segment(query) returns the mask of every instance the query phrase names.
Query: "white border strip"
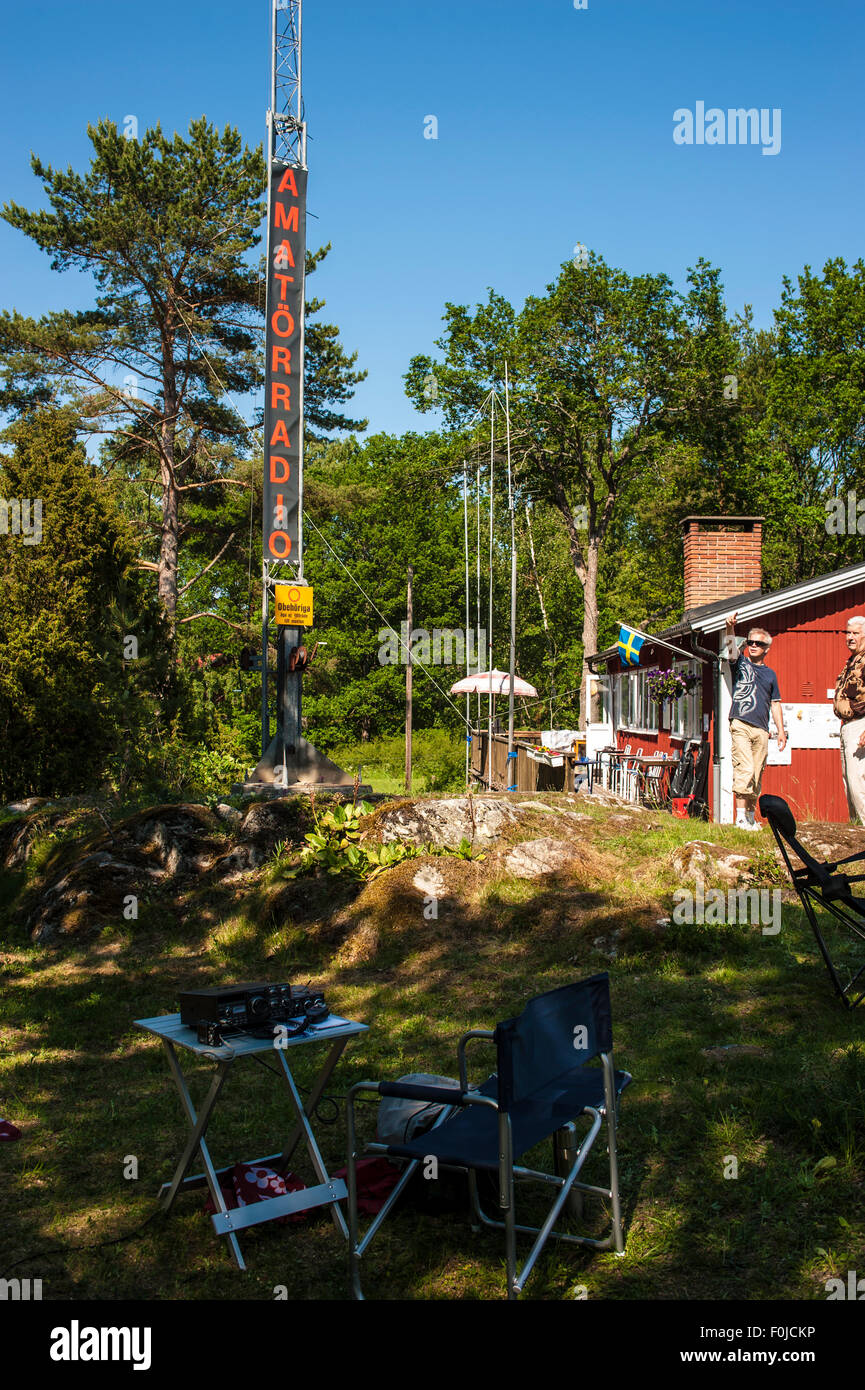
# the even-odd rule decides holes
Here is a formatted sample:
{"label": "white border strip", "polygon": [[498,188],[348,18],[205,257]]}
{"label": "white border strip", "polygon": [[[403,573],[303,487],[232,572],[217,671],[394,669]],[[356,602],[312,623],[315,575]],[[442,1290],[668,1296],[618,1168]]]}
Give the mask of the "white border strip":
{"label": "white border strip", "polygon": [[[744,623],[773,612],[787,608],[865,581],[865,563],[854,568],[807,582],[776,594],[764,596],[738,608],[737,623]],[[725,625],[727,613],[720,613],[706,619],[691,622],[692,630],[709,633],[721,630]]]}

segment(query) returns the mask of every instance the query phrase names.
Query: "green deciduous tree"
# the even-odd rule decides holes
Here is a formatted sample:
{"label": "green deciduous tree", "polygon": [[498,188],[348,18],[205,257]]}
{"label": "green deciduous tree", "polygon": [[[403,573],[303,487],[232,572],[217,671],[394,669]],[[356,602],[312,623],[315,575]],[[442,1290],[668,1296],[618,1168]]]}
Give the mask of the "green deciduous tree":
{"label": "green deciduous tree", "polygon": [[[857,490],[865,499],[865,263],[861,260],[849,269],[841,258],[829,260],[819,276],[806,266],[795,284],[786,276],[772,334],[751,335],[749,358],[742,370],[755,372],[761,382],[764,409],[752,420],[745,478],[767,519],[766,569],[772,587],[798,582],[861,558],[861,533],[847,534],[847,493]],[[832,526],[833,512],[826,504],[835,497],[840,502],[841,529]]]}
{"label": "green deciduous tree", "polygon": [[[361,447],[354,441],[327,445],[307,458],[304,498],[309,520],[305,532],[305,573],[316,587],[316,639],[326,641],[305,681],[304,707],[311,740],[326,749],[338,743],[398,732],[404,713],[405,665],[379,659],[383,630],[389,626],[398,634],[406,615],[407,565],[414,565],[414,628],[464,628],[463,511],[459,441],[409,434],[398,439],[384,435],[373,436]],[[418,671],[414,681],[416,727],[458,726],[460,712],[443,693],[465,670],[454,665],[432,667],[429,677]]]}
{"label": "green deciduous tree", "polygon": [[[513,439],[521,490],[555,508],[566,533],[570,560],[583,594],[582,646],[585,655],[598,649],[598,580],[602,554],[631,482],[655,468],[671,440],[699,438],[708,442],[726,429],[724,379],[737,360],[736,345],[725,314],[717,272],[701,261],[689,275],[689,291],[680,295],[665,274],[628,275],[592,253],[587,265],[566,264],[544,297],[530,297],[518,316],[495,294],[471,316],[464,307],[447,305],[445,333],[438,343],[445,359],[413,358],[407,378],[407,390],[421,410],[433,404],[421,386],[431,376],[436,380],[436,400],[452,425],[465,423],[470,406],[475,410],[492,375],[502,379],[505,359],[510,366]],[[582,724],[588,713],[583,692],[580,714]]]}

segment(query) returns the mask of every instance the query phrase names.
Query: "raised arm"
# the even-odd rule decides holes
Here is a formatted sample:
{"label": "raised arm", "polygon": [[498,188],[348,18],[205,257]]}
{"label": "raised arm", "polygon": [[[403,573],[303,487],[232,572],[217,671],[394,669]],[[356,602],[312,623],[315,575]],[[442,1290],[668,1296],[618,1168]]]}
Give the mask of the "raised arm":
{"label": "raised arm", "polygon": [[737,611],[727,617],[725,621],[725,641],[724,648],[721,653],[721,659],[733,662],[737,660],[739,653],[736,641],[735,631],[737,616]]}

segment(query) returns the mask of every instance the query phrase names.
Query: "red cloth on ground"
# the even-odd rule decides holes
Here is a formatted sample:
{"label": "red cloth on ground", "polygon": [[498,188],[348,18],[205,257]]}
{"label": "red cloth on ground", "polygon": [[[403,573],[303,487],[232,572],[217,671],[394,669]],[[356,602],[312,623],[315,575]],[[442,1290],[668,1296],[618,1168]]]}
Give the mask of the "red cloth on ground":
{"label": "red cloth on ground", "polygon": [[[237,1163],[231,1171],[231,1185],[227,1184],[224,1177],[221,1189],[226,1206],[229,1210],[304,1190],[306,1185],[295,1175],[290,1173],[283,1176],[264,1166]],[[287,1222],[298,1224],[305,1220],[308,1212],[301,1210],[277,1219],[281,1225]],[[212,1198],[208,1197],[205,1210],[212,1215],[216,1209]]]}
{"label": "red cloth on ground", "polygon": [[[375,1215],[382,1209],[387,1198],[401,1177],[401,1170],[382,1155],[359,1160],[357,1164],[358,1198],[358,1212],[367,1215]],[[330,1175],[334,1178],[346,1178],[347,1170],[343,1168]]]}

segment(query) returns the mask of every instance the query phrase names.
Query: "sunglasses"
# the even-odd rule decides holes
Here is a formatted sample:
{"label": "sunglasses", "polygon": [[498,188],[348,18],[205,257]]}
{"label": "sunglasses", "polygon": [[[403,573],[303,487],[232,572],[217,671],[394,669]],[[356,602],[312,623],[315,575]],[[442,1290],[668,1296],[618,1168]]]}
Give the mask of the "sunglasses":
{"label": "sunglasses", "polygon": [[748,639],[747,644],[752,647],[757,647],[765,649],[769,648],[768,647],[768,643],[761,641]]}

